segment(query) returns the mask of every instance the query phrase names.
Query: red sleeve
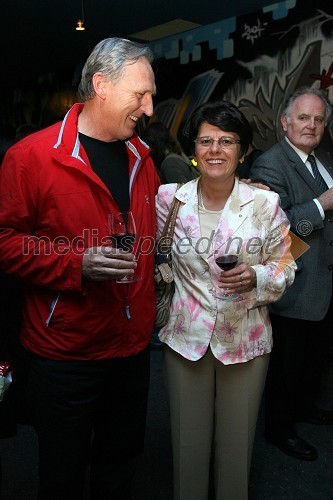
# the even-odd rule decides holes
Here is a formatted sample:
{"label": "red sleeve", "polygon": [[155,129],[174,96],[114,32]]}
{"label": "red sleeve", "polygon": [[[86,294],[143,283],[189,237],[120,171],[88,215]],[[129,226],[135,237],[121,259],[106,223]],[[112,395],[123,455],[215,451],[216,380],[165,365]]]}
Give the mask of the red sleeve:
{"label": "red sleeve", "polygon": [[38,213],[38,185],[39,181],[38,168],[29,164],[29,159],[26,150],[17,145],[8,150],[0,171],[0,266],[3,271],[16,276],[30,283],[59,290],[81,290],[82,256],[71,252],[63,253],[58,251],[50,240],[37,238],[35,230]]}

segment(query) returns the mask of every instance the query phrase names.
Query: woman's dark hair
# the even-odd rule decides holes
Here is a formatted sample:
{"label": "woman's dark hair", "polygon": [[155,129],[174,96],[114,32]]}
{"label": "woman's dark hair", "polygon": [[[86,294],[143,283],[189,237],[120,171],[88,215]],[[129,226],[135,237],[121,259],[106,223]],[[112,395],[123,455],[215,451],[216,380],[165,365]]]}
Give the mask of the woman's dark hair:
{"label": "woman's dark hair", "polygon": [[179,145],[175,139],[174,139],[166,125],[164,123],[155,121],[148,125],[144,130],[141,136],[144,141],[148,144],[151,149],[151,153],[150,154],[154,162],[157,169],[159,170],[161,164],[167,154],[172,153],[181,154],[181,149]]}
{"label": "woman's dark hair", "polygon": [[205,123],[215,126],[227,132],[233,132],[238,134],[241,142],[241,149],[240,156],[245,155],[253,138],[253,132],[250,124],[243,113],[233,104],[227,101],[220,100],[215,102],[208,102],[201,105],[192,113],[189,124],[189,139],[192,150],[194,153],[194,141],[197,137],[200,126]]}

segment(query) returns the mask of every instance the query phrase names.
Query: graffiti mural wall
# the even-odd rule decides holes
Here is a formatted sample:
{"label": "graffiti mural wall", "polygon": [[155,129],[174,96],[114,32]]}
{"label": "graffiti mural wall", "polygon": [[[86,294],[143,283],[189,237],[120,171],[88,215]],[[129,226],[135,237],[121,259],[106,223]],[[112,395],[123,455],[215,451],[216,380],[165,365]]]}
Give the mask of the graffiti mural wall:
{"label": "graffiti mural wall", "polygon": [[[264,150],[276,142],[280,137],[279,117],[286,98],[298,87],[305,85],[324,88],[333,104],[333,3],[322,0],[318,0],[309,5],[301,0],[286,0],[271,5],[243,17],[230,18],[174,36],[159,40],[151,44],[156,60],[156,78],[158,91],[153,119],[162,121],[168,125],[187,153],[191,150],[187,140],[187,128],[189,116],[196,106],[210,99],[227,99],[238,105],[253,125],[255,147]],[[326,130],[325,140],[333,147],[333,126]]]}

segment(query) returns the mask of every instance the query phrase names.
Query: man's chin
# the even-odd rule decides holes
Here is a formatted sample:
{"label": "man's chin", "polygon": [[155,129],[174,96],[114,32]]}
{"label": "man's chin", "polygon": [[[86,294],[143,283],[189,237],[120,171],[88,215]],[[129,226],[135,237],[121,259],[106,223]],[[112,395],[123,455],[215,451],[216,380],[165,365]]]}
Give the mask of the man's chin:
{"label": "man's chin", "polygon": [[131,120],[130,121],[127,127],[128,131],[132,136],[136,128],[137,124],[138,123]]}
{"label": "man's chin", "polygon": [[130,130],[132,131],[127,131],[129,132],[125,134],[127,135],[124,134],[124,136],[118,140],[124,140],[124,141],[129,139],[133,136],[134,132],[134,130]]}
{"label": "man's chin", "polygon": [[318,141],[310,140],[306,140],[308,141],[304,141],[302,145],[305,147],[313,149],[315,149],[318,145],[319,144]]}

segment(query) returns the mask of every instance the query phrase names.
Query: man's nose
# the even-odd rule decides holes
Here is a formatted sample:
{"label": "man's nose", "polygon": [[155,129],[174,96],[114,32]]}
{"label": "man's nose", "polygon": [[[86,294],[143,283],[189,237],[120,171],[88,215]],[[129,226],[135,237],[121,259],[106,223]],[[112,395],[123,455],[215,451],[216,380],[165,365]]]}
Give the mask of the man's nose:
{"label": "man's nose", "polygon": [[153,114],[153,99],[151,95],[147,94],[146,94],[143,99],[141,106],[141,108],[144,112],[146,116],[152,116]]}
{"label": "man's nose", "polygon": [[309,118],[307,125],[310,128],[314,128],[316,127],[316,123],[315,118]]}

